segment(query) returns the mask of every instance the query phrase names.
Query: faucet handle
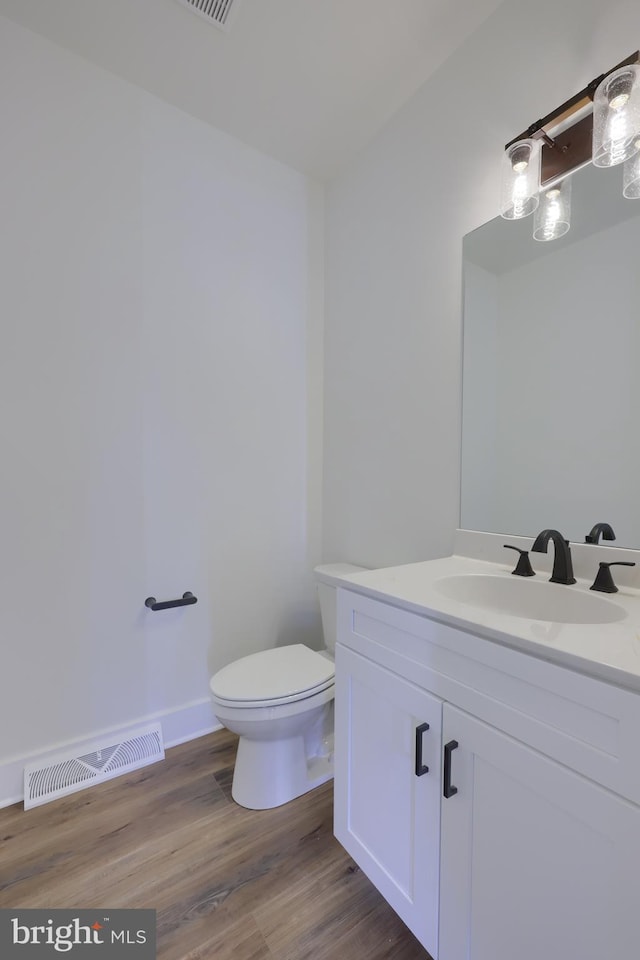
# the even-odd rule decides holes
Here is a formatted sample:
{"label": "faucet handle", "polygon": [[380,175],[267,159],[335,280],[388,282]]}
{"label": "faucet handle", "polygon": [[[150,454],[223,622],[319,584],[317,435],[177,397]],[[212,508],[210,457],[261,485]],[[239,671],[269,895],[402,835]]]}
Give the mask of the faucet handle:
{"label": "faucet handle", "polygon": [[515,546],[505,544],[503,548],[516,550],[520,555],[515,568],[512,572],[512,575],[515,575],[529,577],[535,575],[530,562],[528,552]]}
{"label": "faucet handle", "polygon": [[600,562],[598,571],[594,583],[589,589],[602,592],[611,593],[619,592],[614,582],[609,568],[615,565],[619,565],[632,567],[636,565],[634,562],[620,561],[615,562]]}

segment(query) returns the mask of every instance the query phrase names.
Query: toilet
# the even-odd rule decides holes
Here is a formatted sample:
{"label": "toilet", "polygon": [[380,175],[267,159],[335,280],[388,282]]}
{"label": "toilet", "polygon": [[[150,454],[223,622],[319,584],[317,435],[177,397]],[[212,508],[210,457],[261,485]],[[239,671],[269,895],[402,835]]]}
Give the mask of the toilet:
{"label": "toilet", "polygon": [[277,647],[244,657],[222,668],[210,680],[215,715],[225,727],[239,736],[232,788],[233,799],[240,805],[252,809],[267,809],[279,806],[333,778],[333,735],[334,655],[336,636],[336,588],[341,579],[366,568],[342,563],[318,566],[315,571],[326,649],[317,652],[302,644]]}

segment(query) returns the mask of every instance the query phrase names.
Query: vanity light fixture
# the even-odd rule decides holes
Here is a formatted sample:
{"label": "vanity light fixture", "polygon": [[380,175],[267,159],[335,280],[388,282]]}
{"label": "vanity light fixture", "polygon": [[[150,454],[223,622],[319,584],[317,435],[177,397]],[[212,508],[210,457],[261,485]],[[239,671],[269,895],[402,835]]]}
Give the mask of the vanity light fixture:
{"label": "vanity light fixture", "polygon": [[502,196],[501,211],[504,219],[520,219],[529,215],[537,209],[539,203],[540,155],[540,141],[528,138],[507,146],[503,159]]}
{"label": "vanity light fixture", "polygon": [[640,50],[628,58],[594,80],[570,99],[506,144],[503,162],[501,216],[506,219],[519,219],[535,212],[534,237],[538,240],[554,240],[568,231],[570,224],[570,174],[591,162],[596,166],[607,167],[626,162],[624,196],[640,198]]}
{"label": "vanity light fixture", "polygon": [[615,70],[604,78],[595,92],[593,103],[593,164],[598,167],[614,166],[627,160],[637,152],[637,140],[640,133],[640,66],[632,63]]}

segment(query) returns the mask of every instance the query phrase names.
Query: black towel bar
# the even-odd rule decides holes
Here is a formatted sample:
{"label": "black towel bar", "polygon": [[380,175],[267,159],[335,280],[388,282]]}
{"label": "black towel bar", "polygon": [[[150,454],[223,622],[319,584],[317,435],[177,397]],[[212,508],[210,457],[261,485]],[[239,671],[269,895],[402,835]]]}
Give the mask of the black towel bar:
{"label": "black towel bar", "polygon": [[187,590],[180,599],[158,602],[155,597],[148,597],[145,601],[145,606],[154,611],[157,611],[180,606],[195,604],[197,601],[197,597]]}

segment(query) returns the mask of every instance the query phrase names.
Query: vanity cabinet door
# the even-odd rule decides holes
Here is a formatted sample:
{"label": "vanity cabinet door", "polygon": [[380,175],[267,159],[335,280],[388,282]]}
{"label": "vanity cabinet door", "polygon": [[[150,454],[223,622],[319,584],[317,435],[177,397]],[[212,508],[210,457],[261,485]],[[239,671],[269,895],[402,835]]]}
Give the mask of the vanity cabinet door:
{"label": "vanity cabinet door", "polygon": [[336,655],[335,724],[335,833],[337,838],[432,956],[437,958],[441,761],[441,728],[442,702],[401,677],[338,644]]}
{"label": "vanity cabinet door", "polygon": [[443,741],[451,757],[450,784],[457,792],[442,800],[442,841],[439,960],[568,960],[598,960],[638,956],[640,937],[640,916],[637,903],[637,871],[640,860],[640,808],[452,706],[443,705]]}

